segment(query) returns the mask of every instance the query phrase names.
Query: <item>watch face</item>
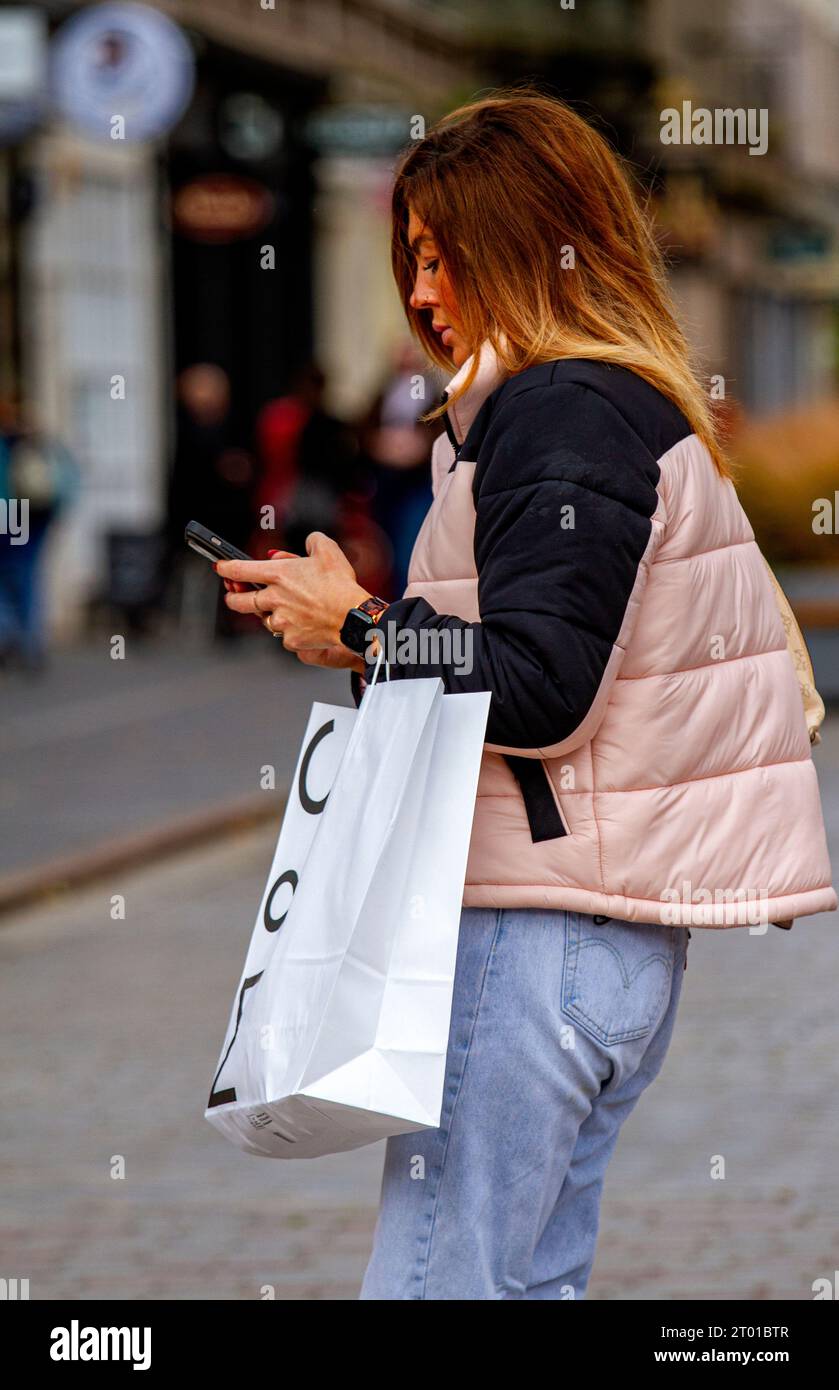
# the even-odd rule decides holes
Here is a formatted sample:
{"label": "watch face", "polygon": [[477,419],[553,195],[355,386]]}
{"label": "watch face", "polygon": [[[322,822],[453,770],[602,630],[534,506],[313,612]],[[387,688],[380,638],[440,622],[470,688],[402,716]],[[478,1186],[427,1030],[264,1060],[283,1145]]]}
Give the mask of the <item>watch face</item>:
{"label": "watch face", "polygon": [[340,633],[341,642],[357,655],[365,655],[367,636],[373,624],[372,620],[357,609],[353,609],[348,613]]}
{"label": "watch face", "polygon": [[373,596],[362,602],[359,607],[359,611],[369,614],[376,618],[388,607],[388,602]]}
{"label": "watch face", "polygon": [[351,609],[347,615],[340,633],[340,642],[359,655],[366,656],[369,633],[376,626],[375,615],[382,613],[389,606],[386,601],[372,597],[363,602],[359,608]]}

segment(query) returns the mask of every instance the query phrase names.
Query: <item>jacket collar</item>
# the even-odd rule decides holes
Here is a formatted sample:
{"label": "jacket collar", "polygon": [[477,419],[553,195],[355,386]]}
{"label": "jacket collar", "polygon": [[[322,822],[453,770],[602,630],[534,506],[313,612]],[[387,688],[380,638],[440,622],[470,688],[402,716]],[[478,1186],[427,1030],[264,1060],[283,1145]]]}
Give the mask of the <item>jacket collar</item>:
{"label": "jacket collar", "polygon": [[[443,416],[447,432],[456,450],[462,444],[479,410],[488,396],[509,375],[499,361],[495,351],[487,338],[478,349],[479,363],[475,379],[465,394],[458,399]],[[446,386],[442,397],[447,397],[460,386],[471,368],[474,352],[461,366]]]}

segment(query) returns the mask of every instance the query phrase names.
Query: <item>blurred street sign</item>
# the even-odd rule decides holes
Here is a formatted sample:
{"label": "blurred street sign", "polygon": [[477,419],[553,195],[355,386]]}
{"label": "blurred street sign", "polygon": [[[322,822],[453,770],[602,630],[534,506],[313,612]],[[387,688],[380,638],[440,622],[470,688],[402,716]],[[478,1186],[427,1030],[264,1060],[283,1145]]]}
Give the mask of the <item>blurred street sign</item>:
{"label": "blurred street sign", "polygon": [[768,254],[773,260],[786,262],[822,258],[830,253],[832,241],[832,234],[829,230],[822,228],[789,225],[769,232]]}
{"label": "blurred street sign", "polygon": [[46,15],[32,6],[18,9],[0,11],[0,143],[8,143],[21,137],[39,121],[43,112],[46,83],[46,53],[47,38]]}
{"label": "blurred street sign", "polygon": [[43,84],[45,60],[46,19],[43,12],[27,7],[17,10],[0,12],[0,100],[24,100],[35,96]]}
{"label": "blurred street sign", "polygon": [[398,106],[381,103],[343,104],[326,107],[312,113],[304,124],[308,140],[323,154],[353,154],[361,156],[387,155],[395,152],[408,143],[411,136],[412,113]]}
{"label": "blurred street sign", "polygon": [[283,140],[284,124],[282,114],[257,93],[245,92],[236,92],[227,97],[220,105],[218,118],[220,142],[225,152],[235,159],[253,162],[260,162],[273,156]]}
{"label": "blurred street sign", "polygon": [[172,219],[174,231],[194,241],[216,244],[226,244],[253,236],[269,222],[275,207],[275,199],[267,188],[254,180],[235,174],[219,173],[199,176],[178,188],[172,196]]}
{"label": "blurred street sign", "polygon": [[147,141],[165,134],[180,118],[191,99],[194,83],[194,57],[190,43],[176,24],[161,12],[139,3],[107,3],[77,12],[63,24],[53,40],[51,56],[51,92],[59,112],[72,124],[91,135],[113,139],[114,118],[123,117],[125,141]]}

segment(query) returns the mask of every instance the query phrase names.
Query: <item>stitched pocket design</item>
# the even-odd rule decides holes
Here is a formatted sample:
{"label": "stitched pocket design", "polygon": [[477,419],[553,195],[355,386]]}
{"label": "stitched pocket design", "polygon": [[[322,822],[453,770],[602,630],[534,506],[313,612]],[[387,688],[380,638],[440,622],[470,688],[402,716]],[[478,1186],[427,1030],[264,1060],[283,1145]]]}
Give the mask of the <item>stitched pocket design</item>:
{"label": "stitched pocket design", "polygon": [[659,1024],[669,1002],[674,965],[676,926],[641,924],[568,912],[562,987],[562,1009],[589,1035],[607,1046],[646,1036]]}

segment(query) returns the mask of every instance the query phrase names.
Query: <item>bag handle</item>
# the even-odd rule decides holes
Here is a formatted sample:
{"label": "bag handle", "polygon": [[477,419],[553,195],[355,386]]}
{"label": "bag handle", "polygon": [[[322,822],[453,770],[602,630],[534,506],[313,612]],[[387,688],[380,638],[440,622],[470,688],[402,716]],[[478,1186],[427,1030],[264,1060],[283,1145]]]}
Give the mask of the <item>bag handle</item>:
{"label": "bag handle", "polygon": [[[368,702],[365,698],[369,690],[371,690],[376,683],[384,656],[384,643],[378,642],[379,651],[371,681],[366,687],[362,695],[358,719],[357,723],[359,727],[364,717]],[[386,679],[390,683],[390,674],[389,663],[385,661]]]}
{"label": "bag handle", "polygon": [[[370,683],[370,689],[375,685],[384,655],[384,649],[383,644],[379,641],[379,653],[377,658],[373,676]],[[389,662],[385,661],[386,679],[389,683],[390,677]]]}

